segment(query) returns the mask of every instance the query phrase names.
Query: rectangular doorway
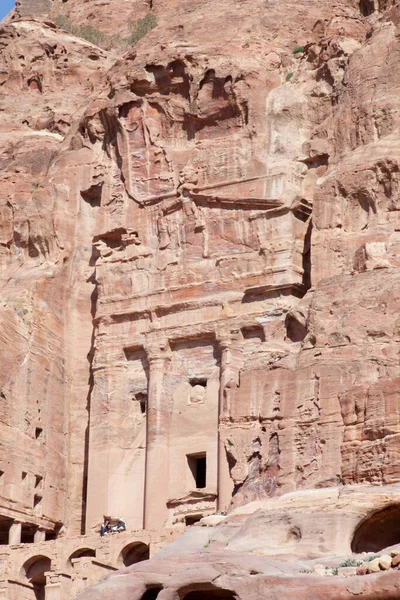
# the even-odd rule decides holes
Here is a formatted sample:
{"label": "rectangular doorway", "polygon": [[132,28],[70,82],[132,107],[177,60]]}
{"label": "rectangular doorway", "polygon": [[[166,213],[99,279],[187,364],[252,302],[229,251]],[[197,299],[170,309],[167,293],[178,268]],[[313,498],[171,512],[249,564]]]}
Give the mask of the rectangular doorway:
{"label": "rectangular doorway", "polygon": [[206,453],[201,453],[199,454],[191,455],[187,455],[187,460],[190,471],[193,477],[193,481],[196,489],[202,489],[206,488],[207,463],[206,462]]}

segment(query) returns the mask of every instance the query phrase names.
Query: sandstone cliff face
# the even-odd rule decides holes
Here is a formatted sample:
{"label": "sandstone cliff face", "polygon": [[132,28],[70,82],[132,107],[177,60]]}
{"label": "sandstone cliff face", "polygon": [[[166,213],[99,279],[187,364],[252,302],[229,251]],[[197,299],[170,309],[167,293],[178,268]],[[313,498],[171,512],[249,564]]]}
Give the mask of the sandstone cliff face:
{"label": "sandstone cliff face", "polygon": [[[383,484],[398,482],[398,223],[397,104],[398,7],[372,6],[343,1],[323,6],[305,3],[224,0],[218,4],[192,1],[31,3],[21,0],[1,35],[3,201],[1,228],[2,292],[1,365],[5,456],[18,447],[25,450],[4,467],[4,496],[17,501],[32,523],[50,529],[63,522],[71,533],[97,527],[103,514],[123,514],[133,527],[155,529],[296,489],[368,482]],[[70,21],[86,21],[105,33],[127,35],[127,23],[151,12],[158,25],[121,57],[31,18],[51,13],[62,12]],[[26,509],[23,473],[27,473],[35,507]],[[207,483],[201,486],[195,470],[207,459]],[[7,504],[7,518],[15,517]]]}
{"label": "sandstone cliff face", "polygon": [[[86,399],[89,379],[86,356],[90,349],[90,296],[93,285],[85,283],[87,266],[91,252],[90,221],[77,203],[48,176],[50,166],[59,154],[63,141],[71,126],[100,84],[100,73],[107,68],[107,59],[102,51],[80,40],[61,35],[52,28],[37,22],[21,21],[1,27],[2,120],[1,127],[1,239],[0,250],[1,272],[1,334],[2,494],[5,499],[5,514],[9,519],[22,512],[29,539],[29,526],[42,525],[48,532],[66,521],[67,494],[73,493],[70,514],[75,514],[75,531],[80,530],[83,462],[82,443],[78,454],[73,439],[74,428],[79,439],[83,439],[87,421]],[[77,176],[71,170],[68,177]],[[75,407],[72,398],[77,395]],[[89,256],[81,260],[86,251]]]}

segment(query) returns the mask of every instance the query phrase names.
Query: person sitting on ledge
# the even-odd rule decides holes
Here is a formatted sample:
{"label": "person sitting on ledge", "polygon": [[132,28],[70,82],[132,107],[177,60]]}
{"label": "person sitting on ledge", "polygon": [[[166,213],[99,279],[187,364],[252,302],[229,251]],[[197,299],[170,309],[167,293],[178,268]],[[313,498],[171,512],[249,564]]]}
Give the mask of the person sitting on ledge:
{"label": "person sitting on ledge", "polygon": [[102,523],[100,533],[101,537],[102,537],[111,533],[111,528],[110,521],[107,519]]}

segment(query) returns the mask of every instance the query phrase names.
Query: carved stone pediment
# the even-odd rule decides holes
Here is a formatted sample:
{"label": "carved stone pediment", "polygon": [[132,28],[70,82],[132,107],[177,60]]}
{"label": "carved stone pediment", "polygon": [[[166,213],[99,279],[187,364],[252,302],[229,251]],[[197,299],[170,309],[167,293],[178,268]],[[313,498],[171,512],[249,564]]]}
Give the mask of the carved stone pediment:
{"label": "carved stone pediment", "polygon": [[207,502],[212,502],[216,500],[217,494],[202,491],[198,490],[194,490],[183,496],[179,498],[173,499],[168,500],[167,505],[170,508],[176,507],[185,504],[192,504],[197,503],[200,501]]}

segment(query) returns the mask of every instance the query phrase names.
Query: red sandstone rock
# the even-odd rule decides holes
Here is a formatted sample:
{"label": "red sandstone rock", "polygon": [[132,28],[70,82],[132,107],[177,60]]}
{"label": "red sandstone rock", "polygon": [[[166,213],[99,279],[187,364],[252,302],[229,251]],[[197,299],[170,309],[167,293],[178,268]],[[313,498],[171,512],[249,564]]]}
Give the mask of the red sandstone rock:
{"label": "red sandstone rock", "polygon": [[[130,528],[160,530],[166,525],[178,531],[198,518],[297,490],[357,483],[385,485],[399,482],[398,348],[399,330],[399,227],[397,143],[398,115],[398,7],[382,5],[374,16],[369,4],[243,1],[224,0],[207,8],[202,2],[167,0],[127,2],[20,0],[13,16],[0,32],[2,198],[0,202],[1,311],[0,316],[3,516],[52,533],[62,524],[67,535],[96,530],[104,514],[124,514]],[[184,582],[192,586],[199,568],[205,584],[222,574],[229,581],[242,569],[235,592],[246,595],[251,580],[256,597],[267,587],[303,599],[317,590],[315,580],[295,575],[293,565],[287,567],[290,579],[251,573],[249,558],[204,553],[200,567],[194,557],[180,567],[170,559],[147,568],[174,573],[172,597]],[[47,17],[56,11],[77,25],[88,24],[111,36],[127,37],[132,22],[151,13],[158,25],[121,57],[117,39],[110,53],[52,26]],[[323,597],[397,597],[393,573],[365,578],[367,583],[334,581]],[[228,527],[245,526],[240,537],[224,542],[238,550],[256,540],[262,550],[260,513],[243,525],[239,512],[216,532],[214,542],[222,544]],[[302,532],[292,510],[280,511],[271,534],[277,548],[299,546]],[[125,574],[110,578],[87,597],[143,593],[146,576]],[[316,510],[298,520],[311,534],[303,543],[309,552]],[[328,527],[315,552],[327,553],[331,542]],[[344,522],[361,528],[358,512]],[[386,527],[383,544],[396,543]],[[383,510],[393,495],[392,489],[378,507]],[[395,524],[397,513],[388,511],[386,518]]]}
{"label": "red sandstone rock", "polygon": [[384,554],[380,556],[379,561],[379,565],[382,570],[386,570],[390,569],[392,562],[391,558],[389,554]]}
{"label": "red sandstone rock", "polygon": [[399,566],[400,564],[400,554],[396,554],[392,559],[392,566],[395,567]]}
{"label": "red sandstone rock", "polygon": [[[172,559],[154,559],[148,564],[137,565],[115,575],[111,575],[100,584],[77,596],[77,600],[101,600],[117,596],[123,600],[139,600],[146,589],[157,585],[160,598],[183,598],[193,590],[201,591],[204,599],[216,597],[263,598],[271,596],[276,598],[284,596],[306,600],[317,597],[335,600],[345,600],[357,597],[366,600],[375,600],[400,597],[398,586],[398,575],[396,571],[361,577],[348,578],[334,577],[327,578],[314,575],[295,575],[289,572],[284,563],[274,565],[265,561],[261,563],[244,555],[204,551],[199,554],[187,556],[179,561]],[[204,584],[213,580],[213,584]],[[221,590],[226,590],[223,597]]]}

